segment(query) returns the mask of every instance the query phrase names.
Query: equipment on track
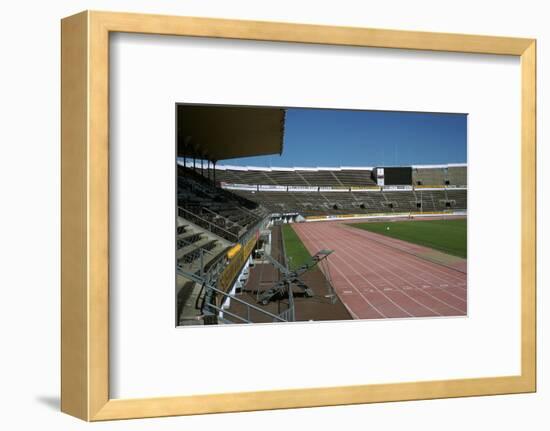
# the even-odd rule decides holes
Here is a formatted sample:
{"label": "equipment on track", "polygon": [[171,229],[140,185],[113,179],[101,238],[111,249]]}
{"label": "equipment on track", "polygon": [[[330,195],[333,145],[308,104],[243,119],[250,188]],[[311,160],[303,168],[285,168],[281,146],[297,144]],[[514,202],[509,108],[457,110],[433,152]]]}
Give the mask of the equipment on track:
{"label": "equipment on track", "polygon": [[316,267],[319,263],[328,258],[329,255],[333,253],[334,250],[322,249],[312,256],[310,261],[294,270],[290,270],[266,253],[265,258],[281,272],[282,279],[269,289],[264,292],[257,301],[263,305],[267,305],[270,301],[280,299],[289,296],[294,285],[302,290],[306,297],[314,297],[313,292],[300,277],[300,276]]}

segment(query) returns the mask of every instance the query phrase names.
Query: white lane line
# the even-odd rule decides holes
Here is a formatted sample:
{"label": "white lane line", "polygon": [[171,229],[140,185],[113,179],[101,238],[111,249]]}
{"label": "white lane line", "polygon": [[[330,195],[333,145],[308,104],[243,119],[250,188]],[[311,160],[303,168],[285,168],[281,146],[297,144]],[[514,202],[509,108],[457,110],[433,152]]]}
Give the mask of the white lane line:
{"label": "white lane line", "polygon": [[[350,266],[354,271],[357,274],[362,278],[378,292],[382,295],[390,302],[396,307],[409,316],[414,318],[414,315],[409,312],[389,297],[381,290],[374,284],[360,273]],[[303,234],[306,239],[314,244],[319,241],[314,241],[309,238],[305,230],[300,229],[301,233]],[[418,304],[420,305],[435,313],[436,314],[440,314],[435,311],[430,309],[422,304]],[[348,266],[346,262],[335,254],[335,256],[339,258],[342,262]],[[322,244],[320,245],[325,247]],[[338,267],[337,268],[338,271]]]}
{"label": "white lane line", "polygon": [[356,292],[364,299],[366,303],[382,317],[387,319],[387,316],[383,313],[368,300],[360,291],[348,278],[337,266],[336,269],[340,274]]}
{"label": "white lane line", "polygon": [[[352,241],[343,239],[338,233],[330,232],[325,232],[325,237],[329,237],[341,238],[335,241],[335,245],[341,242],[345,242],[346,247],[338,251],[348,256],[362,267],[368,269],[366,265],[357,259],[351,254],[345,251],[345,249],[350,249],[355,248],[350,245],[350,242],[353,242],[357,249],[357,253],[364,254],[360,247],[366,248],[370,251],[369,256],[371,258],[370,262],[384,270],[406,282],[408,281],[393,271],[383,265],[376,262],[379,254],[379,251],[369,245],[366,241],[358,242],[355,237]],[[422,291],[424,295],[431,297],[434,300],[462,314],[464,310],[459,309],[426,291]],[[426,304],[419,302],[421,299],[416,300],[415,298],[409,295],[405,291],[401,290],[400,291],[418,304],[439,315],[442,315],[438,311],[434,310]],[[386,253],[386,259],[396,260],[396,256],[391,256]],[[390,281],[391,284],[399,289],[400,288]],[[351,267],[347,262],[343,260],[347,265]],[[394,252],[394,254],[399,254],[398,252]],[[336,226],[333,230],[337,230]],[[339,232],[343,232],[341,228]]]}
{"label": "white lane line", "polygon": [[[344,228],[343,230],[349,233],[353,237],[357,238],[357,235],[376,242],[387,248],[394,250],[398,250],[402,252],[408,261],[412,261],[414,264],[418,263],[418,264],[436,271],[442,274],[447,277],[451,277],[461,281],[465,278],[454,273],[457,272],[450,269],[440,265],[435,268],[430,267],[430,263],[434,262],[429,262],[407,252],[403,251],[398,248],[387,244],[377,239],[373,239],[369,232],[361,229],[355,228]],[[439,278],[443,281],[447,281],[444,279],[430,271],[434,277]],[[419,261],[417,263],[415,259]]]}
{"label": "white lane line", "polygon": [[[399,264],[401,264],[402,255],[398,258],[390,253],[378,253],[375,247],[373,248],[366,244],[355,239],[356,240],[350,241],[346,241],[346,243],[351,242],[359,247],[363,246],[367,248],[372,252],[373,250],[377,252],[372,255],[382,259],[382,256],[386,256],[384,257],[383,262],[390,265],[394,267],[402,270],[408,274],[429,284],[440,291],[447,295],[452,296],[465,304],[468,303],[463,298],[451,292],[447,289],[441,289],[436,283],[429,280],[418,275],[417,274],[406,269],[403,266],[393,263],[399,260]],[[406,281],[404,278],[393,272],[389,271],[396,276]],[[451,307],[456,309],[455,307],[449,304],[442,300],[440,301]],[[427,292],[428,295],[440,300],[436,297],[435,297]]]}
{"label": "white lane line", "polygon": [[[388,272],[392,275],[399,278],[407,283],[409,281],[395,272],[389,269],[386,260],[396,260],[396,257],[390,257],[386,256],[384,260],[385,265],[375,262],[377,258],[376,253],[373,253],[373,255],[368,257],[371,258],[370,262]],[[451,308],[460,313],[464,313],[464,310],[459,309],[450,304],[443,300],[433,295],[429,291],[422,290],[423,293],[428,296],[450,308]],[[367,268],[365,264],[358,260],[351,254],[341,249],[339,251],[345,254],[355,261],[360,267]],[[423,306],[435,312],[440,315],[442,315],[425,304],[422,303]],[[418,302],[412,297],[403,291],[404,294],[408,296],[416,302]],[[399,287],[393,283],[392,283],[395,287],[399,289]],[[397,266],[396,264],[391,266]],[[419,297],[419,301],[421,300]]]}

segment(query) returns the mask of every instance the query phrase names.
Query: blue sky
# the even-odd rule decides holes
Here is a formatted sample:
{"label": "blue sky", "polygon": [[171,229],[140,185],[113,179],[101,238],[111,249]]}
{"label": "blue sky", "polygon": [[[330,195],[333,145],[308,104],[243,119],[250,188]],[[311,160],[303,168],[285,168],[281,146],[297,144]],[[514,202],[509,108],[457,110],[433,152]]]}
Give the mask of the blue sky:
{"label": "blue sky", "polygon": [[295,167],[334,166],[382,166],[426,164],[465,163],[467,159],[467,114],[452,114],[380,111],[362,111],[319,109],[293,109],[287,109],[283,154],[225,160],[220,164],[263,166]]}

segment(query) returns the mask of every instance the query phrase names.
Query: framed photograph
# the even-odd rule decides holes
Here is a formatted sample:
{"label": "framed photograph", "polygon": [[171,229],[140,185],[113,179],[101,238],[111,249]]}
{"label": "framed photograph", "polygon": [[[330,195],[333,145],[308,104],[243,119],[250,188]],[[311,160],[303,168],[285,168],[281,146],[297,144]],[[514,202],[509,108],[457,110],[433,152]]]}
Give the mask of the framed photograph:
{"label": "framed photograph", "polygon": [[[263,107],[177,104],[177,154],[176,305],[176,326],[221,324],[302,322],[423,317],[467,316],[467,114],[449,113],[395,112],[317,108]],[[376,166],[358,166],[359,161],[369,161]],[[221,164],[219,160],[229,160],[231,164]]]}
{"label": "framed photograph", "polygon": [[62,356],[61,410],[87,421],[534,392],[536,388],[536,171],[536,43],[531,39],[86,11],[62,20]]}

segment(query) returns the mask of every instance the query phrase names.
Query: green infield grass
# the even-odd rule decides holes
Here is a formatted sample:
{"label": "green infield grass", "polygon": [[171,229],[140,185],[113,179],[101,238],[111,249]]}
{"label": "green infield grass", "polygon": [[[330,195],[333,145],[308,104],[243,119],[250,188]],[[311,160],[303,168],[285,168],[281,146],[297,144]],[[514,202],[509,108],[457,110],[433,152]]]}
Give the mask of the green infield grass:
{"label": "green infield grass", "polygon": [[310,261],[311,256],[299,237],[290,224],[282,224],[282,230],[285,246],[285,250],[290,269],[293,270]]}
{"label": "green infield grass", "polygon": [[467,256],[467,219],[453,219],[447,220],[443,219],[441,220],[413,221],[393,222],[378,222],[360,223],[348,224],[350,226],[385,235],[394,238],[425,246],[456,256],[466,258]]}

